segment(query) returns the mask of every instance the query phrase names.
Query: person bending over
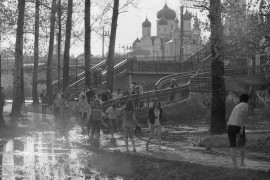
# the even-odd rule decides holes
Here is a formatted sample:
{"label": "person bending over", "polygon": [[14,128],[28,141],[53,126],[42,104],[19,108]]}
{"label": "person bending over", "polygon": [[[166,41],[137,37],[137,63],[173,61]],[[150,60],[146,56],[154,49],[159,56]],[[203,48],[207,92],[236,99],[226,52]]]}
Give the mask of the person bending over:
{"label": "person bending over", "polygon": [[237,168],[236,153],[236,141],[238,135],[239,137],[238,146],[241,148],[240,153],[241,158],[241,162],[240,166],[244,166],[245,148],[246,137],[245,136],[245,121],[247,120],[248,108],[248,104],[249,96],[246,94],[242,94],[239,98],[240,100],[239,104],[235,106],[231,114],[228,122],[227,125],[228,126],[227,131],[229,139],[231,150],[231,156],[234,168]]}

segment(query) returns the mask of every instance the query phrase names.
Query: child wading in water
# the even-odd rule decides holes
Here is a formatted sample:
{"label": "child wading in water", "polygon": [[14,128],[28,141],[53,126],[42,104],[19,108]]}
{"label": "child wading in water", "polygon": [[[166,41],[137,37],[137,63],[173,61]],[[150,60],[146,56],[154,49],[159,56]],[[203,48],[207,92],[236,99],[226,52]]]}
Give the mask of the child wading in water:
{"label": "child wading in water", "polygon": [[[98,145],[100,145],[100,132],[102,120],[103,112],[102,107],[99,100],[95,100],[94,103],[92,110],[91,117],[90,116],[91,126],[91,131],[90,142],[94,143]],[[95,134],[95,138],[94,136]]]}
{"label": "child wading in water", "polygon": [[109,120],[109,130],[110,128],[111,138],[112,142],[115,142],[114,135],[115,130],[116,132],[116,127],[117,121],[116,123],[117,119],[118,111],[115,104],[113,105],[107,109],[105,113]]}
{"label": "child wading in water", "polygon": [[135,110],[134,105],[132,101],[133,100],[128,100],[126,104],[120,109],[123,110],[124,110],[123,121],[123,128],[125,139],[125,143],[127,151],[127,152],[129,151],[128,144],[128,138],[130,138],[133,147],[133,151],[136,152],[135,144],[134,139],[134,128],[135,128],[137,124],[137,120],[135,116]]}

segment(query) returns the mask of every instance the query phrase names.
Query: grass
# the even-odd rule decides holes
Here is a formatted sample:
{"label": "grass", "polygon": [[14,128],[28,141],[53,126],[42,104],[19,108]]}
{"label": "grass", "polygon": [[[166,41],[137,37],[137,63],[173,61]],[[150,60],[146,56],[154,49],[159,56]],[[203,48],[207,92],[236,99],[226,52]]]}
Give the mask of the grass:
{"label": "grass", "polygon": [[172,180],[177,179],[183,180],[187,179],[191,180],[195,180],[199,179],[202,180],[207,179],[207,180],[211,179],[216,180],[216,179],[223,180],[239,180],[243,179],[248,180],[248,179],[257,180],[265,180],[270,178],[269,174],[265,172],[256,171],[252,170],[241,170],[243,169],[235,170],[227,168],[214,167],[199,165],[186,162],[180,162],[165,160],[160,160],[149,157],[143,157],[136,155],[103,152],[95,156],[87,159],[88,164],[89,164],[88,168],[96,168],[100,170],[110,177],[122,177],[123,179],[146,180],[144,179],[151,180]]}
{"label": "grass", "polygon": [[[270,134],[268,133],[260,133],[252,134],[246,133],[247,140],[246,145],[246,150],[253,152],[268,153],[270,152]],[[226,133],[222,135],[219,135],[209,136],[201,140],[198,145],[202,147],[206,147],[210,146],[220,148],[228,148],[229,146],[229,141]]]}

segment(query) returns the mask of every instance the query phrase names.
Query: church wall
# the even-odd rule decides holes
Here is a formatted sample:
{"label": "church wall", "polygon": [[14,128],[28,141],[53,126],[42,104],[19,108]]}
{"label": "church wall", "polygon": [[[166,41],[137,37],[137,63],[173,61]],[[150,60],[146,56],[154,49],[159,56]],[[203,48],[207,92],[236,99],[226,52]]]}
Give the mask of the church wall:
{"label": "church wall", "polygon": [[158,36],[161,38],[163,38],[167,37],[170,33],[169,29],[170,31],[169,25],[158,25],[158,31],[159,29],[158,33],[159,32]]}
{"label": "church wall", "polygon": [[143,37],[150,36],[151,36],[151,27],[143,27],[142,29],[142,33]]}
{"label": "church wall", "polygon": [[157,57],[161,56],[161,49],[160,51],[161,45],[161,40],[159,38],[155,38],[154,43],[154,51],[155,57]]}

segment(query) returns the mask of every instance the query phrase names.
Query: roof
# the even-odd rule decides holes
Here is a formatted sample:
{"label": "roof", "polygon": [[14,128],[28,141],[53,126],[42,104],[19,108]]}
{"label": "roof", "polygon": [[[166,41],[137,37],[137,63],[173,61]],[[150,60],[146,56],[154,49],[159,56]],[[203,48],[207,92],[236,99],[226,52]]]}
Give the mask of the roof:
{"label": "roof", "polygon": [[142,26],[145,27],[151,27],[151,23],[148,19],[147,16],[145,20],[142,24]]}
{"label": "roof", "polygon": [[163,18],[159,19],[158,24],[161,25],[168,25],[168,22],[165,18],[161,17]]}
{"label": "roof", "polygon": [[168,20],[175,20],[176,16],[176,12],[168,7],[166,3],[163,8],[164,9],[159,10],[157,13],[157,18],[159,19],[163,17],[163,15],[165,19],[166,18]]}

